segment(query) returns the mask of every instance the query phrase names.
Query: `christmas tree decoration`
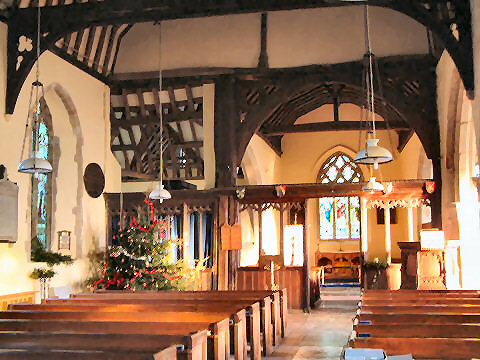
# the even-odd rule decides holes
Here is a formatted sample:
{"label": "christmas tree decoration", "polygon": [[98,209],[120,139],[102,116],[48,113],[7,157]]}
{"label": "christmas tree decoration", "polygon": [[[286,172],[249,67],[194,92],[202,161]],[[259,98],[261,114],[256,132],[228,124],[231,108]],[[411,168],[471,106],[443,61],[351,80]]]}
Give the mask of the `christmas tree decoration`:
{"label": "christmas tree decoration", "polygon": [[[150,207],[148,215],[144,216],[138,215],[139,220],[131,219],[129,228],[123,231],[119,231],[115,239],[114,245],[108,248],[105,258],[102,263],[101,272],[89,281],[91,289],[128,289],[133,291],[140,290],[161,290],[190,288],[195,280],[195,271],[190,270],[187,263],[183,259],[175,260],[172,249],[179,245],[173,240],[167,238],[166,226],[163,220],[155,218],[153,205],[149,200],[144,201]],[[141,224],[142,219],[146,220],[146,224]]]}

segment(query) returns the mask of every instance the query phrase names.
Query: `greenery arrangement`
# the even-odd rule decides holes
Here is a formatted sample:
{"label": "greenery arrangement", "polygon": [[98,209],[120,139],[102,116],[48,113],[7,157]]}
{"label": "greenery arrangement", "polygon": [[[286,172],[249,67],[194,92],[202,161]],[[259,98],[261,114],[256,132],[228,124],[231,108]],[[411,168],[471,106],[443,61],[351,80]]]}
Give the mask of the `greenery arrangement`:
{"label": "greenery arrangement", "polygon": [[386,260],[387,259],[382,259],[376,258],[372,261],[366,261],[364,264],[364,265],[366,269],[374,269],[376,270],[385,269],[389,266]]}
{"label": "greenery arrangement", "polygon": [[73,264],[73,259],[68,255],[64,255],[60,253],[48,251],[45,248],[36,235],[32,240],[31,244],[32,244],[31,260],[35,262],[45,262],[48,266],[48,268],[35,268],[29,276],[33,279],[51,279],[55,275],[55,271],[53,270],[53,266],[61,264]]}
{"label": "greenery arrangement", "polygon": [[383,270],[387,269],[389,265],[386,259],[382,259],[376,258],[372,261],[368,261],[364,263],[365,269],[370,269],[375,270],[374,276],[373,276],[372,281],[372,285],[374,288],[377,284],[378,279],[380,275],[381,270]]}
{"label": "greenery arrangement", "polygon": [[53,269],[35,268],[30,275],[31,278],[34,279],[38,280],[39,279],[49,279],[55,276],[55,272]]}

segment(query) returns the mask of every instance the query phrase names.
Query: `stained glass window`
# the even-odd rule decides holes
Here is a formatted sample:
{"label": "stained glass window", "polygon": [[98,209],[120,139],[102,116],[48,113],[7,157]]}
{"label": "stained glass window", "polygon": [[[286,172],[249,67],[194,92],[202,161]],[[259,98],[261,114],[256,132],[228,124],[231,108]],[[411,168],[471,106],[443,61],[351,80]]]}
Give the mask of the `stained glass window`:
{"label": "stained glass window", "polygon": [[[319,199],[320,229],[320,240],[354,240],[360,238],[360,221],[359,217],[360,209],[360,202],[358,197],[325,197]],[[322,166],[319,174],[318,181],[324,184],[334,183],[338,184],[349,183],[356,183],[362,181],[362,174],[360,169],[349,156],[341,152],[336,152],[327,159]]]}
{"label": "stained glass window", "polygon": [[[50,238],[49,234],[50,230],[49,221],[49,215],[48,211],[49,207],[50,185],[50,175],[46,174],[38,174],[32,175],[31,220],[31,230],[32,238],[36,236],[40,243],[44,248],[48,248]],[[41,118],[38,127],[38,156],[42,158],[50,161],[49,157],[50,153],[50,140],[48,128],[44,120]],[[32,134],[32,148],[35,149],[36,145],[36,139],[35,134]]]}
{"label": "stained glass window", "polygon": [[344,153],[340,152],[336,152],[329,157],[324,163],[321,168],[318,179],[318,182],[323,183],[356,183],[360,182],[362,178],[362,174],[360,169],[349,156]]}
{"label": "stained glass window", "polygon": [[320,239],[334,239],[334,198],[329,198],[325,197],[319,199],[320,213]]}
{"label": "stained glass window", "polygon": [[359,218],[360,204],[358,197],[329,197],[327,198],[319,198],[320,228],[320,240],[350,240],[360,239],[360,222]]}

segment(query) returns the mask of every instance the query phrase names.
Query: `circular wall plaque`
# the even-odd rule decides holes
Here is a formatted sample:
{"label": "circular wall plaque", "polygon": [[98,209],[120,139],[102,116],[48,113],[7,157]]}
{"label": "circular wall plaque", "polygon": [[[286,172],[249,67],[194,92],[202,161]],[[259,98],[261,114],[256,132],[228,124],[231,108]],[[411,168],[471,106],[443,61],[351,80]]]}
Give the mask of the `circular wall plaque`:
{"label": "circular wall plaque", "polygon": [[102,193],[104,189],[105,183],[105,178],[102,170],[100,166],[96,163],[91,163],[86,166],[84,173],[83,179],[86,192],[93,198],[99,197]]}

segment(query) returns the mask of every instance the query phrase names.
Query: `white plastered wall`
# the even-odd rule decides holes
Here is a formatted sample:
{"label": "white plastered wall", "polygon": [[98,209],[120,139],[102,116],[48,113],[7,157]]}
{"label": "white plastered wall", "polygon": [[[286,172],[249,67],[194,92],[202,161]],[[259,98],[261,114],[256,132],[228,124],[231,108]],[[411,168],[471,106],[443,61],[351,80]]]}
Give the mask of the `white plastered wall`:
{"label": "white plastered wall", "polygon": [[[40,79],[45,85],[45,98],[52,117],[54,134],[59,143],[60,155],[55,175],[56,185],[52,221],[52,249],[56,248],[57,236],[56,232],[60,230],[72,231],[72,253],[76,259],[73,265],[56,267],[57,275],[53,278],[51,286],[57,289],[61,287],[76,288],[88,275],[88,262],[87,255],[90,250],[105,247],[106,220],[104,196],[93,199],[84,191],[83,176],[84,167],[92,162],[98,163],[104,172],[106,181],[105,191],[116,192],[120,191],[120,167],[110,151],[109,92],[107,87],[87,74],[47,51],[40,58]],[[27,275],[35,268],[45,264],[30,262],[30,176],[18,173],[16,168],[19,161],[29,97],[30,85],[34,79],[35,70],[32,70],[22,88],[13,115],[5,115],[4,101],[0,101],[0,131],[3,136],[0,145],[0,162],[7,167],[10,179],[19,185],[19,219],[18,240],[14,245],[0,244],[0,267],[3,279],[0,285],[0,295],[25,291],[38,290],[37,281],[31,280]],[[0,24],[0,97],[5,100],[6,78],[6,40],[7,28],[5,24]]]}
{"label": "white plastered wall", "polygon": [[[361,59],[365,52],[364,33],[363,6],[343,6],[339,7],[268,12],[267,46],[269,65],[275,68],[353,61]],[[165,21],[162,24],[162,69],[170,69],[218,67],[257,67],[260,48],[260,29],[261,13],[245,14]],[[372,48],[377,56],[386,56],[404,54],[424,54],[428,52],[427,33],[425,27],[406,15],[389,9],[378,7],[370,7],[370,16]],[[120,73],[151,71],[158,71],[159,63],[159,54],[158,27],[151,23],[135,24],[124,38],[119,51],[115,72]]]}

